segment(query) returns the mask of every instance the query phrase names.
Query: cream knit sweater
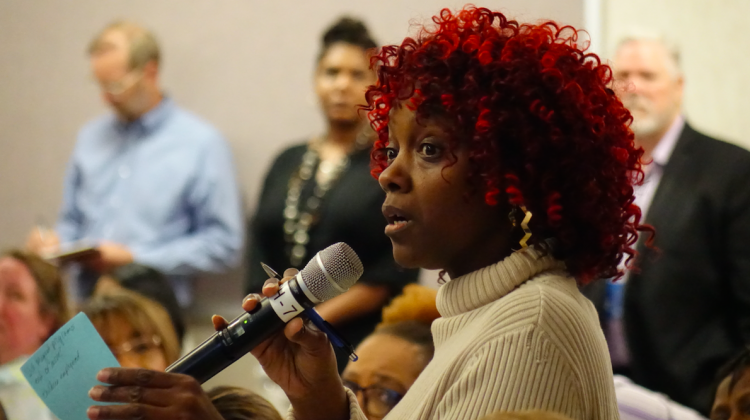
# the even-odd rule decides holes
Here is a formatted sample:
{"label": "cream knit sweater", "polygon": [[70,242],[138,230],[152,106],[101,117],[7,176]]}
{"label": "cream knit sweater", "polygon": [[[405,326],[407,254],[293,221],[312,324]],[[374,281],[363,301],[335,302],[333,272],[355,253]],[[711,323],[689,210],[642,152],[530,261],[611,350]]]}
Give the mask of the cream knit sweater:
{"label": "cream knit sweater", "polygon": [[[502,261],[448,282],[438,291],[437,306],[442,317],[434,321],[432,328],[436,349],[434,357],[402,400],[387,416],[387,420],[408,419],[475,420],[493,412],[538,409],[559,412],[577,420],[610,420],[619,418],[607,346],[594,307],[578,290],[575,280],[565,271],[563,263],[527,248],[511,255]],[[348,391],[352,420],[366,420],[352,393]]]}

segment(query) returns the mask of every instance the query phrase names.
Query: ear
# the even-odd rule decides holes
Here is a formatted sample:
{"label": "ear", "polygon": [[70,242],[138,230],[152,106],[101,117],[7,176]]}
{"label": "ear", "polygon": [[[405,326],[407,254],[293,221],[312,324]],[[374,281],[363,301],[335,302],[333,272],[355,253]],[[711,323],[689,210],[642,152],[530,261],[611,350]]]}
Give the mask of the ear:
{"label": "ear", "polygon": [[152,60],[145,64],[143,68],[144,76],[150,80],[156,80],[158,77],[158,66],[157,62]]}

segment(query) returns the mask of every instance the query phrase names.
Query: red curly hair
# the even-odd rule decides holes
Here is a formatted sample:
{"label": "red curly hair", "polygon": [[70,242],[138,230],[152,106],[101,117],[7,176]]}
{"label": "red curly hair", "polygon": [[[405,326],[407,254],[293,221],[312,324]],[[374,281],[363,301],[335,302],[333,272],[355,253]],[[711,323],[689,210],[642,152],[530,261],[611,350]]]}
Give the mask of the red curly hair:
{"label": "red curly hair", "polygon": [[416,38],[406,38],[400,46],[386,46],[372,59],[380,80],[367,91],[368,117],[378,136],[372,155],[372,173],[376,178],[388,164],[383,152],[389,141],[388,121],[390,109],[402,104],[416,111],[417,120],[433,119],[444,120],[452,133],[451,148],[463,141],[469,147],[473,171],[471,178],[480,186],[488,204],[495,205],[502,199],[512,206],[525,206],[533,215],[529,225],[533,233],[532,242],[546,249],[545,238],[554,238],[553,254],[566,262],[567,268],[583,285],[597,278],[622,276],[617,266],[625,254],[629,265],[636,253],[633,247],[640,231],[654,231],[640,223],[641,211],[634,203],[633,185],[643,180],[640,158],[644,151],[634,146],[630,114],[608,86],[612,80],[612,70],[578,43],[579,33],[575,28],[550,21],[539,24],[520,24],[486,8],[468,6],[454,13],[445,8],[433,20],[435,27],[423,27]]}

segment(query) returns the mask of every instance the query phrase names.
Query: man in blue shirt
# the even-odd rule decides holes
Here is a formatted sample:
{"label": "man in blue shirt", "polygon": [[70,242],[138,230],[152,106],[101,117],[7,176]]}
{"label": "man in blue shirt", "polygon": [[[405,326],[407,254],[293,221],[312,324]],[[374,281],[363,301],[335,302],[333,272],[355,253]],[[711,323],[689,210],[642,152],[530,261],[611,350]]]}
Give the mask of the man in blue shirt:
{"label": "man in blue shirt", "polygon": [[33,231],[28,242],[31,249],[40,250],[77,240],[96,241],[98,253],[81,263],[80,288],[84,295],[90,292],[96,278],[120,266],[134,262],[156,268],[166,274],[175,286],[178,297],[184,303],[190,298],[185,281],[199,272],[222,272],[238,263],[242,239],[241,207],[230,149],[219,132],[208,123],[180,108],[169,98],[164,96],[159,86],[159,49],[152,33],[132,23],[117,22],[108,26],[94,39],[89,49],[92,70],[103,97],[114,113],[93,120],[81,130],[65,179],[64,198],[56,232]]}

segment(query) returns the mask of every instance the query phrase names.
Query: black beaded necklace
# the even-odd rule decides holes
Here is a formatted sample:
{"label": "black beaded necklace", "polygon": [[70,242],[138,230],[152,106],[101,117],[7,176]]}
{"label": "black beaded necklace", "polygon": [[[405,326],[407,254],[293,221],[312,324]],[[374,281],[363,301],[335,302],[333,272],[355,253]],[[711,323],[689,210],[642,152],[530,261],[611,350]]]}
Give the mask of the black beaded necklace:
{"label": "black beaded necklace", "polygon": [[[286,241],[288,245],[287,251],[291,265],[298,268],[304,262],[307,255],[307,245],[309,241],[309,231],[312,226],[317,223],[320,217],[320,210],[323,199],[349,165],[350,161],[348,155],[332,165],[321,162],[318,150],[322,141],[315,139],[309,143],[299,168],[292,176],[290,180],[283,214],[285,221],[283,227]],[[300,203],[301,195],[310,179],[315,183],[312,196]],[[315,179],[315,175],[319,167],[324,176],[320,183]]]}

